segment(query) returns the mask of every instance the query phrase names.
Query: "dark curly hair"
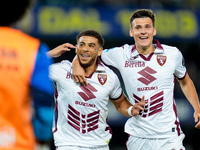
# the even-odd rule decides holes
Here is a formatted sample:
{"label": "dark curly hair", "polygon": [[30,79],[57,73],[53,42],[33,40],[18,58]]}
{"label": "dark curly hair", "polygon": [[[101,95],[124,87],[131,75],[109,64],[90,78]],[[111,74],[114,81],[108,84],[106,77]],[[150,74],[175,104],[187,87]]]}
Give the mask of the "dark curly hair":
{"label": "dark curly hair", "polygon": [[2,0],[0,4],[0,26],[10,26],[16,22],[23,17],[23,16],[26,12],[27,9],[30,5],[32,1],[33,0]]}
{"label": "dark curly hair", "polygon": [[78,41],[80,37],[85,36],[90,36],[98,39],[98,42],[102,48],[104,44],[104,40],[101,34],[98,32],[94,30],[85,30],[81,31],[76,37],[77,42]]}

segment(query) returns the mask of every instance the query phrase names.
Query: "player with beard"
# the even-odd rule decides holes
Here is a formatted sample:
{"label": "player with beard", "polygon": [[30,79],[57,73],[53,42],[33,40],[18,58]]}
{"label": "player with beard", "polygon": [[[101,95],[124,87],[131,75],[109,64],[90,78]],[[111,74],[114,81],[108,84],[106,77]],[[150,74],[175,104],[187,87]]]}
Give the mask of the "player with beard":
{"label": "player with beard", "polygon": [[120,82],[114,72],[104,65],[98,58],[102,53],[104,41],[103,37],[97,32],[93,30],[84,30],[77,35],[77,45],[75,46],[69,43],[60,46],[48,52],[48,56],[57,57],[65,51],[69,51],[71,47],[76,49],[77,56],[80,63],[84,70],[88,86],[83,86],[78,83],[76,83],[72,77],[72,63],[67,60],[54,64],[50,66],[50,77],[55,83],[56,91],[55,102],[56,100],[55,119],[53,130],[54,139],[57,150],[108,150],[109,148],[108,144],[112,136],[112,131],[107,123],[108,111],[108,104],[110,100],[118,111],[123,115],[128,117],[131,116],[137,116],[144,108],[144,96],[142,101],[132,106],[126,98],[120,86]]}

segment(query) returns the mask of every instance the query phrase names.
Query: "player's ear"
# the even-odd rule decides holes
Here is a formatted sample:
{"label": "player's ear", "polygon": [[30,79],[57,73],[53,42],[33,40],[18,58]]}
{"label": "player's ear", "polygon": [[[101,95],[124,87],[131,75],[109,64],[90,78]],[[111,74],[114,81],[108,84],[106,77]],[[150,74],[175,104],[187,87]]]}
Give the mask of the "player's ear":
{"label": "player's ear", "polygon": [[129,30],[129,33],[130,37],[133,37],[133,31],[131,27]]}
{"label": "player's ear", "polygon": [[154,37],[157,33],[157,31],[155,27],[154,27],[153,31],[153,35]]}
{"label": "player's ear", "polygon": [[100,56],[103,50],[103,47],[100,47],[98,51],[98,56]]}
{"label": "player's ear", "polygon": [[79,46],[75,45],[75,52],[77,55],[77,47]]}

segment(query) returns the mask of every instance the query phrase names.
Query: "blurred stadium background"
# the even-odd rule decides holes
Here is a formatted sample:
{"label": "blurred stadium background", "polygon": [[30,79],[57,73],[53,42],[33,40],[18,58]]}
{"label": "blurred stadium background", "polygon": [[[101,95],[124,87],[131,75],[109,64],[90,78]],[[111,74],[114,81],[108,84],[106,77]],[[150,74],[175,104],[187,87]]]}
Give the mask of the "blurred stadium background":
{"label": "blurred stadium background", "polygon": [[[63,43],[68,42],[76,45],[76,34],[85,29],[94,29],[100,32],[104,37],[106,42],[104,48],[109,48],[123,45],[124,43],[133,44],[133,39],[129,35],[129,18],[134,10],[144,8],[151,8],[155,13],[157,18],[156,22],[157,34],[155,38],[159,40],[162,43],[178,47],[184,55],[188,71],[197,89],[198,94],[200,91],[200,46],[200,0],[35,0],[34,6],[21,21],[16,24],[16,28],[20,28],[27,33],[40,39],[48,44],[51,49]],[[184,143],[187,150],[200,150],[200,145],[199,141],[200,131],[194,128],[193,110],[183,95],[178,84],[175,85],[175,96],[178,110],[178,114],[182,128],[186,136]],[[127,139],[127,135],[123,131],[123,126],[127,118],[118,113],[110,103],[109,122],[109,124],[113,131],[113,137],[110,143],[110,150],[126,150],[125,143]],[[57,62],[66,59],[72,60],[75,54],[73,50],[64,54],[54,61]],[[53,143],[52,141],[50,150],[54,150]]]}

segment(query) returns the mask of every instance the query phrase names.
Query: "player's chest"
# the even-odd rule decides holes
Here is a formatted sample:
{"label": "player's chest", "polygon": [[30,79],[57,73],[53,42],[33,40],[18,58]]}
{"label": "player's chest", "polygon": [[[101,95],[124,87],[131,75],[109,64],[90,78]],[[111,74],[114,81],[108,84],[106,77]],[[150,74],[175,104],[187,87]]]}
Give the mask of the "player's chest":
{"label": "player's chest", "polygon": [[109,100],[109,96],[111,89],[112,82],[107,75],[108,74],[99,74],[97,73],[93,74],[91,78],[86,78],[88,83],[88,85],[87,86],[83,86],[75,82],[71,76],[69,75],[71,73],[67,73],[68,75],[65,77],[59,80],[57,83],[58,94],[62,94],[62,97],[66,97],[68,102],[70,101],[75,102],[73,101],[78,101],[75,103],[82,103],[82,104],[86,103],[90,104],[107,103]]}
{"label": "player's chest", "polygon": [[126,79],[134,81],[138,81],[142,83],[147,85],[154,81],[158,81],[160,79],[164,80],[173,79],[173,76],[175,68],[175,62],[171,61],[170,62],[166,55],[154,55],[150,58],[152,59],[147,60],[140,58],[133,60],[126,59],[124,60],[124,64],[119,67],[120,71],[125,81]]}

